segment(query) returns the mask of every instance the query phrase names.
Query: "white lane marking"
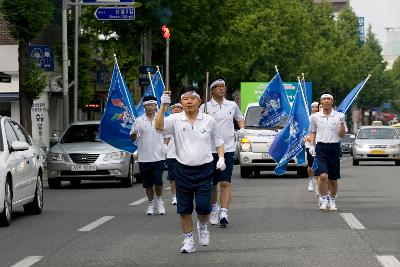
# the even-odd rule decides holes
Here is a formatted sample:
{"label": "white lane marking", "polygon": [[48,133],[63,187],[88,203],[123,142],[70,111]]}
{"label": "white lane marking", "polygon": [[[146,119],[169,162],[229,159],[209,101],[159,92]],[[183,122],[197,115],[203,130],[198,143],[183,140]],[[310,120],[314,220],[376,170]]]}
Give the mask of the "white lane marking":
{"label": "white lane marking", "polygon": [[149,199],[146,197],[144,197],[136,201],[129,204],[127,205],[134,206],[138,205],[142,203],[143,203]]}
{"label": "white lane marking", "polygon": [[31,256],[27,257],[13,265],[10,267],[28,267],[33,265],[41,260],[44,256]]}
{"label": "white lane marking", "polygon": [[350,228],[358,230],[366,229],[358,220],[352,213],[340,213],[340,214],[350,227]]}
{"label": "white lane marking", "polygon": [[394,256],[388,255],[385,255],[381,256],[376,256],[376,257],[381,264],[382,266],[387,267],[400,267],[400,263]]}
{"label": "white lane marking", "polygon": [[116,216],[105,216],[77,230],[83,232],[90,231],[97,227],[114,218]]}
{"label": "white lane marking", "polygon": [[165,190],[170,190],[171,188],[170,187],[166,187]]}

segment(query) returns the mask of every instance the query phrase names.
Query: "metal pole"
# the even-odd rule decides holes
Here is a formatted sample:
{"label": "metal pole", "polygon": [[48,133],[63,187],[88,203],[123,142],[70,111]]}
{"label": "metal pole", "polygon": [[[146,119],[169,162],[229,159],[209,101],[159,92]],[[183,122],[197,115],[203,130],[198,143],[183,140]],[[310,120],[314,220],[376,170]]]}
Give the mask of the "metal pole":
{"label": "metal pole", "polygon": [[[74,46],[74,95],[73,111],[74,121],[78,121],[77,115],[78,113],[78,48],[79,28],[79,27],[80,6],[76,5],[75,8],[75,25]],[[76,3],[80,2],[78,1],[80,0],[75,0]]]}
{"label": "metal pole", "polygon": [[166,39],[166,91],[170,91],[169,80],[169,49],[170,39]]}
{"label": "metal pole", "polygon": [[63,49],[62,47],[63,66],[62,64],[63,70],[63,103],[64,119],[63,123],[64,127],[64,130],[68,127],[69,123],[69,111],[68,90],[68,56],[67,23],[67,11],[66,0],[63,1],[62,18],[62,41]]}

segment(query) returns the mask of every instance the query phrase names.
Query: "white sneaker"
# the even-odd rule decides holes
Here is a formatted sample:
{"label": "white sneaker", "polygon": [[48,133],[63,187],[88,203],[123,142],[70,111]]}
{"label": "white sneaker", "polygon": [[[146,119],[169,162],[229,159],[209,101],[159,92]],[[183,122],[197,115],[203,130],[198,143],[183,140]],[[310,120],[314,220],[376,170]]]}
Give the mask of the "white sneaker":
{"label": "white sneaker", "polygon": [[309,192],[314,192],[315,190],[315,188],[316,182],[314,177],[310,177],[312,178],[309,178],[308,189]]}
{"label": "white sneaker", "polygon": [[154,215],[156,212],[156,208],[154,203],[154,199],[152,202],[150,202],[146,212],[147,215]]}
{"label": "white sneaker", "polygon": [[321,210],[325,210],[326,212],[329,208],[329,202],[327,198],[320,197],[320,202],[321,204],[319,208]]}
{"label": "white sneaker", "polygon": [[195,252],[196,250],[195,244],[193,239],[191,238],[185,238],[183,242],[183,246],[181,248],[180,252],[183,253],[188,253]]}
{"label": "white sneaker", "polygon": [[177,205],[177,200],[176,196],[172,196],[172,199],[171,204],[173,205]]}
{"label": "white sneaker", "polygon": [[220,226],[225,227],[226,227],[226,226],[228,223],[228,216],[227,212],[221,212],[220,215],[220,221],[219,219]]}
{"label": "white sneaker", "polygon": [[156,202],[156,206],[158,214],[161,215],[165,215],[166,211],[165,210],[164,203],[160,197]]}
{"label": "white sneaker", "polygon": [[200,226],[200,222],[197,222],[197,226],[199,242],[202,246],[206,246],[209,245],[210,241],[210,236],[209,232],[207,228],[207,226],[206,224],[204,229],[201,229]]}
{"label": "white sneaker", "polygon": [[209,217],[210,224],[215,225],[219,224],[218,223],[218,219],[219,207],[217,203],[216,210],[214,211],[212,210],[210,214],[210,219]]}
{"label": "white sneaker", "polygon": [[336,203],[335,202],[335,198],[330,198],[329,205],[329,209],[332,211],[336,211],[337,209]]}

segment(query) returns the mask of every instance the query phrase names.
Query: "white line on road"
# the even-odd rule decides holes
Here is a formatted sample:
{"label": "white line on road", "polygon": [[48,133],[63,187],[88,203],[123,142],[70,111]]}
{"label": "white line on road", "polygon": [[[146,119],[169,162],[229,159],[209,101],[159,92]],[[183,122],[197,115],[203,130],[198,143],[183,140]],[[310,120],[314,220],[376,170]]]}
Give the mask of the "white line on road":
{"label": "white line on road", "polygon": [[170,187],[166,187],[165,190],[170,190],[171,188]]}
{"label": "white line on road", "polygon": [[358,220],[352,213],[340,213],[340,214],[344,219],[350,227],[350,228],[358,230],[366,229]]}
{"label": "white line on road", "polygon": [[376,256],[376,257],[381,264],[382,266],[387,267],[400,267],[400,263],[394,256],[388,255],[385,255],[381,256]]}
{"label": "white line on road", "polygon": [[136,201],[129,204],[127,205],[134,206],[138,205],[142,203],[143,203],[149,199],[146,197],[144,197]]}
{"label": "white line on road", "polygon": [[28,267],[33,265],[41,260],[44,256],[31,256],[27,257],[13,265],[10,267]]}
{"label": "white line on road", "polygon": [[105,216],[77,230],[83,232],[90,231],[97,227],[114,218],[116,216]]}

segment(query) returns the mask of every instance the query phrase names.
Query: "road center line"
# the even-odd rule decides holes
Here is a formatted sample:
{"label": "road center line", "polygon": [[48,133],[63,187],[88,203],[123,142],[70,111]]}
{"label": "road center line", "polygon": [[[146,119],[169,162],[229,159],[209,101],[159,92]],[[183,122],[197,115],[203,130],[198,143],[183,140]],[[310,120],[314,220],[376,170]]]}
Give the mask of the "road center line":
{"label": "road center line", "polygon": [[170,190],[171,188],[170,187],[166,187],[165,190]]}
{"label": "road center line", "polygon": [[142,203],[143,203],[149,199],[146,197],[144,197],[136,201],[129,204],[127,205],[134,206],[138,205]]}
{"label": "road center line", "polygon": [[116,216],[105,216],[77,230],[83,232],[90,231],[97,227],[114,218]]}
{"label": "road center line", "polygon": [[394,256],[388,255],[385,255],[381,256],[376,256],[376,257],[381,264],[382,266],[387,267],[400,267],[400,263]]}
{"label": "road center line", "polygon": [[33,265],[41,260],[44,256],[29,256],[27,257],[13,265],[10,267],[28,267]]}
{"label": "road center line", "polygon": [[349,226],[350,228],[358,230],[366,229],[358,220],[352,213],[340,213],[340,214]]}

